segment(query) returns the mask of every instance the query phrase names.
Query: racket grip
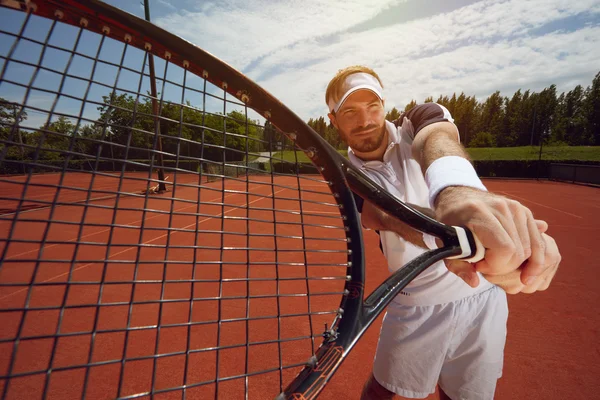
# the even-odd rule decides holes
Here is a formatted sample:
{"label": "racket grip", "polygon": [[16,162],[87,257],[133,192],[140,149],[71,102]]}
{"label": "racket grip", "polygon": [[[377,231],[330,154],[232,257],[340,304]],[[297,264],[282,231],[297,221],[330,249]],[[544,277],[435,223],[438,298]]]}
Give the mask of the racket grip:
{"label": "racket grip", "polygon": [[471,263],[475,263],[482,260],[485,254],[485,249],[481,242],[468,228],[453,226],[456,231],[459,242],[462,252],[460,255],[448,257],[450,259],[459,259]]}

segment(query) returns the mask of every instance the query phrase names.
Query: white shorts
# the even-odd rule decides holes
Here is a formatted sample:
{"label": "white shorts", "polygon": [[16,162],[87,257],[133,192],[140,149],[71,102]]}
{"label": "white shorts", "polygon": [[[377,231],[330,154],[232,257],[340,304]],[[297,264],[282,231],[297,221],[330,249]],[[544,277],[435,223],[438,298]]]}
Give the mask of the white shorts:
{"label": "white shorts", "polygon": [[394,304],[388,309],[383,321],[373,369],[374,378],[384,387],[401,396],[409,398],[424,398],[435,391],[437,383],[452,400],[482,400],[493,399],[497,381],[502,375],[503,357],[506,338],[506,328],[508,313],[506,294],[502,289],[495,286],[485,291],[454,302],[431,306],[405,306]]}

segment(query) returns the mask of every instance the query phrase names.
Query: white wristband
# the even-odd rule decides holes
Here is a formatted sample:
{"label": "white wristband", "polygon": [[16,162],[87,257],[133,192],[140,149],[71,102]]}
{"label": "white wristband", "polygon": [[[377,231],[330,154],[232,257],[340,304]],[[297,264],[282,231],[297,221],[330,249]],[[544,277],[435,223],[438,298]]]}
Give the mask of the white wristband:
{"label": "white wristband", "polygon": [[428,168],[425,174],[425,179],[429,189],[429,202],[432,209],[434,209],[434,203],[437,196],[444,188],[451,186],[463,186],[476,188],[484,191],[488,191],[479,178],[473,166],[467,159],[457,156],[445,156],[435,160]]}

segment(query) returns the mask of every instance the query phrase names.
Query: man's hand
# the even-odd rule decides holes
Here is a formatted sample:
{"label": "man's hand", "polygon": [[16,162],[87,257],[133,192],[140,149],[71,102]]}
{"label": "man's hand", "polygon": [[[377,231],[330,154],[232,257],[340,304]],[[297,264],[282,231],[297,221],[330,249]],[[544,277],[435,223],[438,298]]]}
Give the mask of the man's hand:
{"label": "man's hand", "polygon": [[440,192],[436,200],[436,216],[440,221],[450,225],[466,226],[478,237],[486,250],[485,258],[474,265],[458,261],[447,262],[448,268],[472,286],[478,286],[478,279],[476,271],[480,272],[490,281],[505,289],[509,293],[529,293],[547,289],[557,270],[561,257],[554,239],[544,233],[548,229],[545,222],[535,220],[530,210],[516,201],[497,195],[466,187],[449,187]]}
{"label": "man's hand", "polygon": [[[510,294],[525,293],[533,293],[537,291],[543,291],[547,289],[558,269],[561,257],[558,251],[556,243],[553,238],[545,234],[541,234],[546,243],[546,259],[548,264],[546,270],[539,276],[535,280],[532,284],[527,286],[523,284],[521,276],[523,272],[522,266],[511,272],[501,275],[496,275],[482,274],[486,280],[500,287],[506,292]],[[479,283],[479,279],[476,273],[476,265],[457,260],[444,260],[448,269],[456,274],[468,284],[473,287],[477,287]],[[552,258],[558,256],[557,260]]]}
{"label": "man's hand", "polygon": [[[506,275],[489,275],[483,274],[486,280],[500,287],[510,294],[525,293],[533,293],[537,291],[543,291],[548,288],[558,269],[561,258],[556,243],[552,237],[542,233],[542,237],[546,244],[546,251],[545,258],[547,268],[530,284],[526,286],[522,284],[521,275],[524,269],[520,268]],[[556,259],[552,257],[557,257]]]}

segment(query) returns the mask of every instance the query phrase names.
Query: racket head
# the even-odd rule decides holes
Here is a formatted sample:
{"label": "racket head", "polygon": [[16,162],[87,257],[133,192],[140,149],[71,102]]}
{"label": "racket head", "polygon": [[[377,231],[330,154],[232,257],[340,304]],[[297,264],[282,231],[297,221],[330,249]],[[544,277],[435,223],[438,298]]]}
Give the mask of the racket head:
{"label": "racket head", "polygon": [[[0,55],[0,103],[14,115],[1,121],[0,182],[7,189],[2,199],[0,285],[3,293],[0,314],[11,323],[0,340],[5,368],[0,374],[2,397],[23,396],[23,382],[43,398],[93,396],[105,371],[105,392],[116,398],[165,393],[194,393],[206,397],[230,396],[275,397],[313,357],[327,330],[335,329],[343,308],[348,316],[361,308],[364,284],[362,236],[352,192],[347,187],[337,153],[303,121],[258,85],[205,51],[153,25],[99,1],[2,1],[7,21],[13,19],[0,33],[8,45]],[[303,149],[314,163],[310,169],[293,150],[291,159],[283,159],[277,148]],[[151,96],[148,57],[154,56],[158,96]],[[252,163],[248,158],[262,153],[256,146],[270,147],[266,163]],[[251,275],[257,268],[270,268],[269,276]],[[273,353],[272,363],[260,364],[259,356]],[[254,284],[271,286],[266,292],[254,292]],[[178,371],[176,380],[165,377],[164,370]],[[294,241],[301,242],[299,254],[291,256]],[[293,268],[305,271],[303,276],[285,275]],[[247,273],[237,276],[231,270],[243,265]],[[203,371],[200,364],[215,364],[210,371]],[[261,306],[274,312],[253,314]],[[237,358],[242,369],[230,369]],[[61,379],[72,379],[72,385],[61,384]],[[263,375],[276,385],[264,385]],[[277,237],[267,246],[261,240]],[[177,99],[173,92],[186,92]],[[252,136],[261,130],[263,138]]]}

